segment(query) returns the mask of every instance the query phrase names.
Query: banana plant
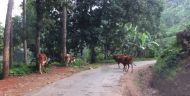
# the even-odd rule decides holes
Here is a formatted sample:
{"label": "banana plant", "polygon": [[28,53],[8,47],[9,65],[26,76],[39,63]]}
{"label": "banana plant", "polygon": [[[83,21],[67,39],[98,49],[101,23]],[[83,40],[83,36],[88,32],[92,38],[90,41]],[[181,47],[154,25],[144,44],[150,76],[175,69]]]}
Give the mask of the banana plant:
{"label": "banana plant", "polygon": [[132,24],[125,24],[123,27],[122,31],[125,31],[126,35],[124,41],[123,46],[126,46],[128,50],[130,50],[129,52],[135,56],[139,53],[137,52],[143,52],[147,53],[144,51],[154,50],[158,48],[159,46],[159,44],[157,42],[153,41],[149,33],[147,32],[140,32],[137,30],[138,28],[136,25],[134,28]]}

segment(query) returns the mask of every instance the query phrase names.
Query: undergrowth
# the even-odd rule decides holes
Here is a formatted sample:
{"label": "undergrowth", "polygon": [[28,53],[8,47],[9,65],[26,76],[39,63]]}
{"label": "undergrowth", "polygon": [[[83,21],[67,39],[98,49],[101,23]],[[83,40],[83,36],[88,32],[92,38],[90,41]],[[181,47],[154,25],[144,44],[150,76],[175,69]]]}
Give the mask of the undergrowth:
{"label": "undergrowth", "polygon": [[173,45],[165,49],[158,58],[157,61],[157,62],[154,67],[155,73],[160,77],[168,77],[168,78],[172,77],[176,75],[176,72],[179,67],[181,58],[180,58],[179,54],[180,48],[177,47],[176,44],[173,44]]}
{"label": "undergrowth", "polygon": [[36,69],[35,65],[29,65],[23,64],[20,64],[12,66],[12,68],[10,70],[10,75],[16,76],[20,75],[18,76],[22,75],[25,75],[33,73],[33,72],[37,70]]}
{"label": "undergrowth", "polygon": [[[13,65],[11,69],[10,67],[10,75],[14,76],[18,76],[27,75],[32,73],[37,72],[36,65],[34,64],[27,65],[25,64],[16,64],[18,65]],[[48,64],[46,64],[43,70],[43,72],[48,73],[50,70],[51,72],[52,66],[53,65]]]}
{"label": "undergrowth", "polygon": [[85,61],[80,58],[75,59],[75,62],[72,63],[72,66],[79,67],[81,67],[87,64]]}

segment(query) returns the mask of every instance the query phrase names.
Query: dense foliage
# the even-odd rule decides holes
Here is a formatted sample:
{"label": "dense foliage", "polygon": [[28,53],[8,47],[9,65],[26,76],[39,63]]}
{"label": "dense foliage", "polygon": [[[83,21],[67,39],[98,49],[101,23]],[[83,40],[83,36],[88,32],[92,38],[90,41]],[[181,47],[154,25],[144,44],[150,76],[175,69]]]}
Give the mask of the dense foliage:
{"label": "dense foliage", "polygon": [[[127,54],[138,57],[153,57],[158,56],[160,52],[162,52],[155,67],[156,72],[160,74],[170,74],[170,70],[176,70],[179,61],[177,57],[179,50],[176,46],[171,46],[172,43],[174,43],[175,39],[174,33],[184,30],[185,27],[190,24],[189,19],[190,19],[189,10],[190,0],[185,0],[182,2],[179,0],[65,0],[68,2],[64,2],[61,0],[40,0],[36,2],[36,0],[27,0],[26,7],[26,37],[23,33],[23,21],[22,16],[17,16],[13,17],[13,37],[14,51],[23,48],[23,41],[25,37],[27,38],[28,48],[32,54],[31,58],[35,58],[36,48],[36,38],[39,31],[40,39],[40,50],[48,55],[52,62],[56,61],[60,62],[61,60],[62,44],[63,8],[67,7],[67,53],[73,54],[77,57],[76,62],[72,65],[76,66],[80,66],[86,63],[92,63],[99,62],[103,61],[107,59],[111,59],[111,54]],[[19,66],[21,69],[14,68],[11,70],[12,74],[20,74],[30,72],[27,66]],[[0,38],[3,38],[3,32],[4,30],[2,26],[0,26]],[[0,41],[0,50],[4,49],[3,48],[3,43],[4,42]],[[23,70],[23,72],[17,70]]]}
{"label": "dense foliage", "polygon": [[189,41],[188,43],[189,36],[188,34],[190,33],[189,28],[185,29],[184,31],[177,34],[177,38],[174,39],[177,39],[175,43],[173,40],[173,43],[168,46],[168,47],[161,51],[163,52],[159,55],[159,56],[157,60],[157,62],[154,67],[155,71],[158,75],[158,77],[167,77],[176,76],[176,73],[182,71],[179,69],[184,69],[184,65],[185,66],[189,65],[185,62],[189,62],[188,59],[190,50],[189,52]]}
{"label": "dense foliage", "polygon": [[[75,2],[69,2],[64,6],[68,6],[68,40],[67,38],[68,51],[69,53],[73,53],[78,56],[83,56],[83,52],[85,48],[90,49],[90,60],[92,63],[96,61],[96,58],[99,53],[97,53],[97,49],[100,49],[104,54],[104,58],[108,58],[111,54],[116,53],[122,53],[122,51],[116,52],[116,50],[125,50],[123,45],[132,46],[126,42],[122,42],[133,32],[129,33],[127,29],[124,28],[126,24],[130,24],[134,27],[138,26],[136,32],[140,34],[138,38],[143,38],[141,32],[145,33],[150,34],[149,37],[153,39],[153,35],[159,31],[159,22],[160,14],[162,10],[162,2],[159,2],[159,0],[147,0],[143,1],[139,0],[102,0],[104,1],[98,0],[86,0],[80,1],[82,0],[78,0]],[[43,13],[45,13],[43,21],[43,25],[42,41],[41,45],[43,50],[49,54],[53,58],[59,59],[61,50],[61,18],[61,14],[62,6],[59,0],[53,2],[49,1],[44,3],[45,9]],[[133,41],[132,43],[137,43],[137,41]],[[132,50],[132,47],[126,50]],[[151,41],[152,39],[148,39]]]}
{"label": "dense foliage", "polygon": [[[161,13],[163,9],[163,2],[159,0],[79,0],[64,2],[60,0],[52,1],[45,0],[40,1],[40,8],[36,7],[36,3],[32,0],[27,0],[26,18],[27,40],[29,50],[35,53],[36,43],[35,44],[36,30],[36,24],[39,24],[39,19],[36,23],[37,17],[37,13],[41,13],[40,34],[40,41],[41,51],[46,53],[52,60],[60,61],[61,57],[62,44],[61,40],[62,32],[62,11],[64,6],[68,7],[67,8],[67,18],[68,16],[67,25],[67,48],[68,53],[71,53],[78,57],[82,58],[86,62],[92,63],[106,59],[109,59],[112,54],[123,53],[129,54],[135,56],[142,56],[153,57],[157,55],[156,51],[160,45],[155,42],[155,38],[158,34],[160,30],[160,19]],[[22,18],[18,16],[13,18],[14,44],[14,48],[20,48],[22,45],[22,41],[23,35],[21,29]],[[40,12],[36,12],[37,9]]]}
{"label": "dense foliage", "polygon": [[190,18],[190,8],[189,3],[190,5],[190,0],[183,0],[183,2],[180,1],[182,0],[165,0],[164,7],[165,9],[162,14],[162,19],[161,17],[162,22],[163,26],[162,24],[163,29],[167,32],[170,32],[172,34],[171,32],[176,32],[183,31],[186,27],[187,26],[190,24],[189,20]]}
{"label": "dense foliage", "polygon": [[21,64],[19,65],[15,65],[11,68],[10,73],[10,75],[16,76],[21,75],[25,75],[33,73],[36,69],[35,70],[35,66],[31,65]]}
{"label": "dense foliage", "polygon": [[[159,74],[160,76],[158,77],[166,76],[164,77],[171,76],[175,76],[176,72],[180,66],[180,61],[184,59],[180,57],[180,48],[177,48],[176,45],[176,33],[184,30],[188,30],[189,24],[190,24],[189,20],[190,20],[189,8],[190,0],[184,0],[183,2],[180,0],[164,0],[163,5],[164,3],[164,9],[161,15],[161,25],[160,27],[161,31],[158,39],[157,40],[159,43],[161,48],[162,48],[160,56],[158,58],[157,63],[154,68],[155,68],[155,72]],[[182,39],[181,37],[180,39]]]}
{"label": "dense foliage", "polygon": [[157,60],[157,62],[154,67],[155,71],[160,77],[175,76],[176,74],[177,69],[178,69],[180,64],[180,60],[182,59],[179,54],[180,52],[180,48],[177,47],[176,44],[173,44],[173,45],[164,50],[160,55]]}
{"label": "dense foliage", "polygon": [[158,42],[160,43],[161,47],[165,48],[169,46],[168,45],[172,44],[175,39],[175,33],[182,31],[187,28],[190,24],[189,19],[190,21],[190,14],[189,10],[190,8],[189,3],[190,5],[190,0],[183,0],[183,2],[180,0],[163,0],[164,2],[163,1],[164,7],[164,9],[161,15],[161,23],[160,27],[161,31],[158,36]]}

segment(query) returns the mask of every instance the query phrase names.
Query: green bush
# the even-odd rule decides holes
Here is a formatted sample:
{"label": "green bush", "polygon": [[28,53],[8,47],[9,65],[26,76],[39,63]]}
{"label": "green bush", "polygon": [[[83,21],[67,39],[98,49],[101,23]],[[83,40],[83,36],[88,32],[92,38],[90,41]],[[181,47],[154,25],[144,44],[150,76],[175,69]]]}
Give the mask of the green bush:
{"label": "green bush", "polygon": [[87,64],[85,61],[80,58],[76,58],[78,59],[75,59],[75,63],[74,61],[72,65],[75,66],[79,67],[83,66]]}
{"label": "green bush", "polygon": [[98,53],[97,58],[98,63],[99,62],[104,60],[104,54],[102,53]]}
{"label": "green bush", "polygon": [[60,65],[62,63],[55,61],[54,61],[49,64],[53,65]]}
{"label": "green bush", "polygon": [[84,48],[83,52],[83,56],[81,57],[84,61],[85,62],[90,62],[90,50],[88,48]]}
{"label": "green bush", "polygon": [[175,44],[170,47],[164,50],[159,57],[158,56],[157,62],[154,67],[155,72],[160,76],[164,77],[169,76],[175,76],[176,72],[177,69],[180,61],[179,51],[181,50],[179,48],[175,46]]}
{"label": "green bush", "polygon": [[55,61],[51,61],[53,62],[48,62],[47,66],[48,64],[48,67],[54,66],[52,65],[59,66],[64,66],[61,62]]}
{"label": "green bush", "polygon": [[10,75],[15,75],[13,76],[18,75],[24,75],[34,73],[32,72],[36,71],[35,65],[30,65],[20,64],[18,65],[14,65],[10,70]]}

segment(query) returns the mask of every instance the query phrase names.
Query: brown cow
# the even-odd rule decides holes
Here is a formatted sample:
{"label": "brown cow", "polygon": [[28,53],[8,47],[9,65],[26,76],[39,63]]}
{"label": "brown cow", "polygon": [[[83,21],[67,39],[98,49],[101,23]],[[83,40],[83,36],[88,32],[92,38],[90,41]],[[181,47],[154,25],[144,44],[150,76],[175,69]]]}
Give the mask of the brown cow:
{"label": "brown cow", "polygon": [[120,68],[119,64],[121,63],[122,57],[122,56],[126,56],[122,54],[115,54],[111,57],[118,63],[118,68]]}
{"label": "brown cow", "polygon": [[65,56],[64,54],[64,59],[66,62],[66,63],[70,65],[71,63],[75,62],[75,57],[70,54],[66,54]]}
{"label": "brown cow", "polygon": [[[122,58],[121,63],[122,63],[124,67],[123,66],[123,71],[125,71],[125,72],[129,70],[129,66],[131,63],[132,71],[130,72],[133,72],[133,57],[131,56],[126,55],[121,57]],[[127,64],[128,67],[126,71],[126,68],[125,68]]]}
{"label": "brown cow", "polygon": [[113,59],[118,63],[118,67],[120,68],[119,64],[122,63],[124,67],[123,66],[123,71],[126,71],[126,67],[125,69],[126,65],[128,66],[127,72],[129,68],[130,63],[132,67],[132,72],[133,70],[133,63],[132,65],[133,61],[133,57],[129,56],[125,54],[126,55],[122,54],[118,54],[120,55],[113,55]]}
{"label": "brown cow", "polygon": [[48,59],[46,55],[47,54],[42,53],[39,53],[37,56],[38,61],[39,65],[39,71],[41,75],[42,73],[42,72],[44,69],[45,64],[47,63]]}

